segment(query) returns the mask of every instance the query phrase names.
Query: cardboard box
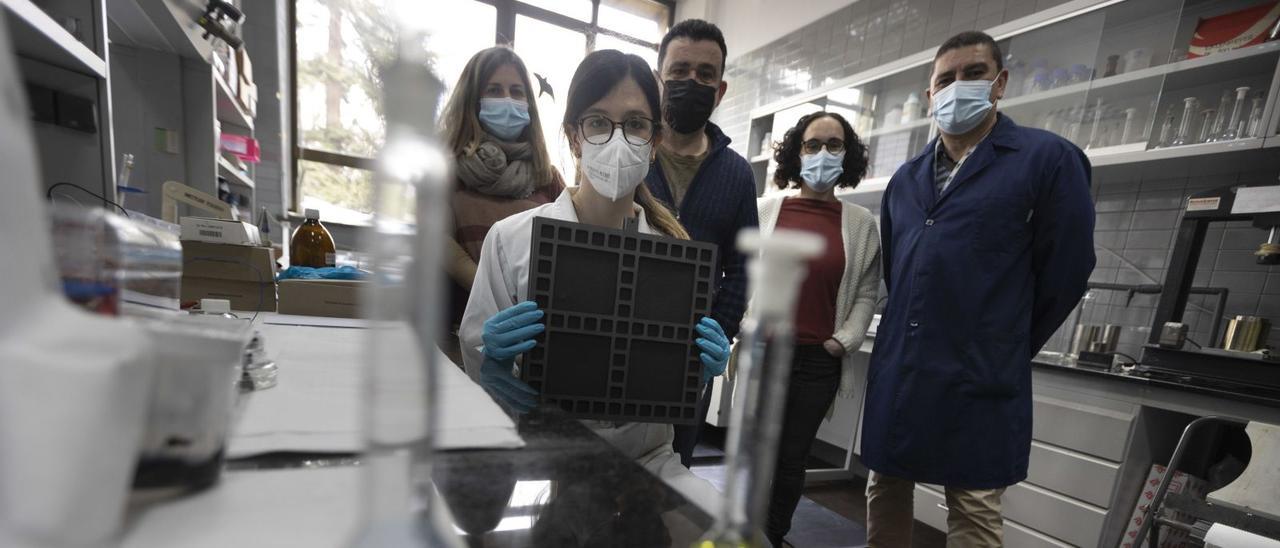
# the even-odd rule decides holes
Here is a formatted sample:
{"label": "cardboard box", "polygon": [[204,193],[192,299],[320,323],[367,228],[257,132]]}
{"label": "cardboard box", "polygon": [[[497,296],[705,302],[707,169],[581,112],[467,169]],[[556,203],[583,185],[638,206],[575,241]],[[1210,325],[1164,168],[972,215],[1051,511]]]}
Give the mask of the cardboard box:
{"label": "cardboard box", "polygon": [[242,81],[237,95],[237,100],[251,118],[256,116],[257,98],[257,88],[256,84]]}
{"label": "cardboard box", "polygon": [[[1159,464],[1153,464],[1140,493],[1133,512],[1119,544],[1120,548],[1146,548],[1148,541],[1144,541],[1142,546],[1137,546],[1135,542],[1137,534],[1143,523],[1144,515],[1154,497],[1166,468]],[[1169,487],[1168,494],[1185,493],[1203,499],[1206,494],[1208,485],[1206,481],[1176,470]],[[1195,546],[1186,532],[1170,527],[1161,527],[1158,545],[1161,548],[1189,548]],[[1183,512],[1171,512],[1169,518],[1189,524],[1195,520]]]}
{"label": "cardboard box", "polygon": [[226,299],[230,301],[231,310],[248,311],[275,311],[277,302],[276,284],[261,284],[254,282],[189,277],[183,276],[181,284],[181,299],[183,303],[192,303],[204,298]]}
{"label": "cardboard box", "polygon": [[240,81],[251,85],[254,84],[253,72],[250,57],[246,48],[243,46],[236,50],[235,54],[237,67],[239,74]]}
{"label": "cardboard box", "polygon": [[202,278],[259,283],[274,283],[276,271],[272,248],[209,243],[197,241],[183,241],[183,275],[187,277]]}
{"label": "cardboard box", "polygon": [[181,231],[181,241],[195,241],[246,246],[261,246],[261,240],[258,227],[246,222],[224,219],[188,216],[180,219]]}
{"label": "cardboard box", "polygon": [[279,281],[279,302],[278,311],[282,314],[290,314],[350,318],[359,318],[359,295],[367,282],[354,280],[309,280],[295,279]]}

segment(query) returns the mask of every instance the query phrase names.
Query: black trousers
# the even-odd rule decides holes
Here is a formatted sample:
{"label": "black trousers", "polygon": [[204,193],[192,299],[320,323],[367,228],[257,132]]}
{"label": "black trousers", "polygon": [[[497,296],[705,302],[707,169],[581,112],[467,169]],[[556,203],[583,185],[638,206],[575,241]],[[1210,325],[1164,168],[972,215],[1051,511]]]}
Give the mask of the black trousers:
{"label": "black trousers", "polygon": [[806,462],[818,430],[838,391],[843,359],[831,356],[821,345],[797,345],[794,350],[791,375],[779,441],[778,451],[766,526],[766,535],[776,548],[782,546],[782,540],[790,530],[793,515],[802,495],[805,480]]}
{"label": "black trousers", "polygon": [[674,437],[672,445],[675,452],[680,455],[681,463],[687,468],[691,467],[695,447],[699,440],[702,427],[705,423],[708,414],[713,382],[708,382],[700,396],[696,424],[692,425],[674,425]]}

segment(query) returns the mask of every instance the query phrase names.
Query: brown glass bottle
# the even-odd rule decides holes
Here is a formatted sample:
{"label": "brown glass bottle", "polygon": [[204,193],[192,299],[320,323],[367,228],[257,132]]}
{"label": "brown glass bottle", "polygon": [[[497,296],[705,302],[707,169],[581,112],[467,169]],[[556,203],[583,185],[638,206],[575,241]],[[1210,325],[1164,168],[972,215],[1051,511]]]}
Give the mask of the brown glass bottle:
{"label": "brown glass bottle", "polygon": [[333,238],[327,229],[320,223],[318,210],[313,209],[306,209],[304,223],[295,230],[292,236],[290,246],[290,265],[317,268],[335,266],[335,258],[336,248]]}

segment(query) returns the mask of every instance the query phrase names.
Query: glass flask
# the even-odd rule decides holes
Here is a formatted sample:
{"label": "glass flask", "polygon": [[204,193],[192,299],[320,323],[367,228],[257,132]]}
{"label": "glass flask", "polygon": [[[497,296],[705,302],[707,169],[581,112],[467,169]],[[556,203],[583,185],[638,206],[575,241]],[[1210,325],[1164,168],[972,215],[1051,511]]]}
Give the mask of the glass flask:
{"label": "glass flask", "polygon": [[362,411],[363,452],[360,512],[351,545],[360,548],[421,548],[461,545],[455,533],[433,517],[438,513],[431,476],[431,457],[436,418],[435,376],[442,354],[434,349],[443,310],[443,251],[451,216],[448,208],[449,160],[435,134],[435,112],[442,85],[431,72],[431,60],[422,46],[427,30],[419,26],[431,16],[420,3],[410,0],[391,2],[397,25],[394,58],[382,71],[387,140],[379,155],[373,191],[374,222],[364,235],[363,247],[370,252],[372,274],[364,298],[362,313],[370,321],[366,332]]}
{"label": "glass flask", "polygon": [[693,545],[698,548],[741,548],[770,546],[761,529],[765,522],[790,375],[794,338],[793,323],[798,292],[807,270],[807,260],[820,254],[823,247],[821,239],[812,234],[794,230],[778,229],[765,238],[756,230],[743,231],[738,237],[738,248],[750,258],[748,269],[752,287],[769,289],[753,294],[751,313],[742,323],[740,351],[726,446],[726,477],[721,508],[712,529]]}
{"label": "glass flask", "polygon": [[1198,99],[1195,97],[1188,97],[1183,100],[1184,107],[1177,134],[1169,144],[1168,146],[1180,146],[1195,143],[1192,133],[1192,124],[1195,118],[1198,107]]}
{"label": "glass flask", "polygon": [[[1241,123],[1246,101],[1245,100],[1250,90],[1248,86],[1237,87],[1230,116],[1228,117],[1222,132],[1218,135],[1218,139],[1222,141],[1233,140],[1246,136],[1241,134],[1239,128]],[[1219,116],[1223,116],[1220,111]]]}
{"label": "glass flask", "polygon": [[1175,112],[1174,114],[1175,105],[1169,105],[1166,111],[1166,116],[1162,119],[1160,130],[1156,144],[1156,148],[1160,148],[1172,146],[1172,142],[1175,137],[1174,128]]}
{"label": "glass flask", "polygon": [[1105,113],[1102,98],[1098,98],[1095,102],[1092,112],[1091,128],[1088,142],[1085,149],[1103,147],[1102,139],[1106,136],[1103,130],[1104,116]]}
{"label": "glass flask", "polygon": [[1217,119],[1217,111],[1214,109],[1205,109],[1200,113],[1199,122],[1199,132],[1195,143],[1202,143],[1211,142],[1214,135],[1213,128]]}
{"label": "glass flask", "polygon": [[1257,93],[1251,101],[1251,107],[1249,117],[1247,124],[1247,135],[1250,137],[1262,137],[1263,114],[1265,103],[1265,99],[1262,93]]}
{"label": "glass flask", "polygon": [[1202,137],[1199,142],[1214,142],[1222,139],[1227,130],[1227,120],[1231,107],[1232,97],[1232,93],[1230,89],[1224,89],[1221,95],[1218,107],[1214,112],[1210,128],[1201,128]]}

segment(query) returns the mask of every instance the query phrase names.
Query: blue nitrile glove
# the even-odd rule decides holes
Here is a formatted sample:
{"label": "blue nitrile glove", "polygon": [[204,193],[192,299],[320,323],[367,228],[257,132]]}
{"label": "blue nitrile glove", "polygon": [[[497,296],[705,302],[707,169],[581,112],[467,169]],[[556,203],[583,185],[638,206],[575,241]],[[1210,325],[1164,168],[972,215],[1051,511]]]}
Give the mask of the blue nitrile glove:
{"label": "blue nitrile glove", "polygon": [[526,413],[536,406],[538,392],[512,374],[512,368],[516,357],[536,346],[535,336],[544,331],[545,327],[540,321],[544,314],[532,301],[525,301],[497,313],[485,322],[482,337],[484,344],[484,360],[482,364],[480,384],[502,405],[519,413]]}
{"label": "blue nitrile glove", "polygon": [[694,341],[701,350],[700,359],[704,366],[701,380],[704,385],[713,378],[724,373],[730,357],[730,341],[717,321],[709,317],[703,317],[695,327],[699,337]]}

